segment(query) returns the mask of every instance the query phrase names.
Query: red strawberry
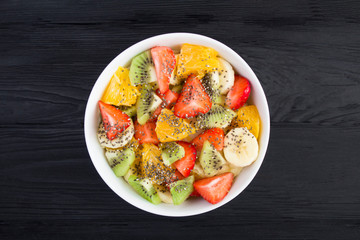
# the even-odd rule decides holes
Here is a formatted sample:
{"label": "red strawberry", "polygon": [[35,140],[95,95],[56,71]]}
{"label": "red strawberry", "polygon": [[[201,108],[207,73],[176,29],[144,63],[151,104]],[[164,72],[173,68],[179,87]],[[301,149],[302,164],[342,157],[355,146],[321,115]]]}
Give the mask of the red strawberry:
{"label": "red strawberry", "polygon": [[111,105],[105,103],[101,101],[98,102],[102,119],[107,136],[108,140],[113,140],[115,137],[126,129],[131,125],[131,119],[128,115],[124,113],[119,109]]}
{"label": "red strawberry", "polygon": [[245,78],[238,75],[235,75],[235,79],[233,87],[229,91],[225,100],[226,105],[230,107],[232,110],[236,110],[243,106],[246,102],[250,94],[251,90],[249,81]]}
{"label": "red strawberry", "polygon": [[174,109],[174,113],[177,117],[184,118],[189,118],[197,116],[200,113],[207,113],[210,109],[212,105],[211,99],[206,92],[200,80],[193,74],[189,76],[184,85],[179,98],[176,103]]}
{"label": "red strawberry", "polygon": [[195,197],[200,197],[201,195],[197,192],[195,188],[194,188],[193,192],[189,195]]}
{"label": "red strawberry", "polygon": [[232,185],[233,180],[234,176],[233,173],[228,172],[220,175],[209,178],[202,179],[197,181],[194,183],[194,187],[197,191],[204,199],[213,204],[215,204],[219,202],[224,199],[224,198],[228,193]]}
{"label": "red strawberry", "polygon": [[173,51],[171,48],[163,46],[155,47],[151,49],[151,53],[155,68],[157,79],[158,84],[159,86],[160,92],[164,94],[169,88],[169,84],[171,76],[176,64],[176,59]]}
{"label": "red strawberry", "polygon": [[205,131],[192,140],[192,142],[191,142],[195,147],[197,151],[201,151],[202,148],[204,143],[206,140],[210,142],[215,148],[215,149],[219,150],[219,151],[223,149],[224,145],[224,131],[220,128],[212,128]]}
{"label": "red strawberry", "polygon": [[196,155],[197,153],[195,147],[191,145],[192,144],[185,142],[181,141],[177,143],[184,148],[185,152],[185,156],[179,160],[175,162],[174,161],[174,165],[178,170],[184,177],[188,177],[189,176],[191,171],[194,167],[196,159]]}
{"label": "red strawberry", "polygon": [[179,97],[179,94],[169,89],[165,94],[161,94],[160,90],[158,89],[157,88],[156,93],[163,101],[163,102],[155,111],[152,116],[152,120],[153,119],[157,118],[160,114],[162,109],[166,107],[166,108],[171,109],[172,107],[176,102]]}
{"label": "red strawberry", "polygon": [[156,145],[159,144],[159,141],[156,134],[155,130],[156,126],[156,122],[152,120],[148,120],[144,125],[140,125],[137,120],[136,122],[135,120],[134,128],[135,126],[135,131],[134,138],[138,140],[140,144],[147,143],[151,143]]}

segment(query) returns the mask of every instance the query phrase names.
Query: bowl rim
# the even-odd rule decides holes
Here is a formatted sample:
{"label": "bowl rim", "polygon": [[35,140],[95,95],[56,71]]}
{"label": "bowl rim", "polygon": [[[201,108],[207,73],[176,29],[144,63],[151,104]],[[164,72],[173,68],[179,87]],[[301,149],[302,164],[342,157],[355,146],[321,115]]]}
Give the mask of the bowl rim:
{"label": "bowl rim", "polygon": [[[97,79],[92,88],[87,101],[86,106],[84,120],[84,131],[86,146],[92,162],[95,168],[102,179],[117,195],[130,204],[144,211],[158,215],[172,217],[181,217],[197,215],[211,211],[224,205],[239,195],[250,183],[254,179],[262,164],[267,150],[270,136],[270,116],[268,104],[266,97],[260,82],[251,68],[239,54],[226,45],[212,38],[200,34],[180,32],[173,33],[162,34],[147,38],[130,46],[119,54],[106,66]],[[239,61],[238,66],[242,65],[251,76],[252,80],[251,85],[257,85],[257,91],[259,91],[260,101],[265,105],[265,112],[262,112],[264,118],[261,119],[261,131],[260,135],[262,143],[259,147],[259,154],[256,162],[258,162],[258,166],[242,184],[242,188],[236,189],[236,194],[228,198],[228,196],[219,203],[214,205],[207,206],[195,212],[187,212],[175,211],[169,212],[162,210],[155,205],[150,208],[148,204],[144,204],[144,199],[141,201],[118,191],[107,175],[110,172],[104,173],[99,163],[95,160],[95,152],[97,151],[90,147],[91,145],[90,139],[94,137],[94,135],[91,131],[89,120],[92,116],[91,111],[91,107],[93,107],[90,103],[94,102],[93,96],[101,80],[105,75],[109,75],[108,73],[111,65],[114,65],[118,60],[127,55],[135,49],[141,49],[137,52],[140,53],[143,46],[150,42],[175,38],[186,38],[204,41],[204,46],[206,46],[206,42],[217,45],[218,47],[224,49],[219,54],[226,52],[228,55],[232,55]],[[230,65],[234,67],[234,63]],[[182,42],[179,45],[186,42]]]}

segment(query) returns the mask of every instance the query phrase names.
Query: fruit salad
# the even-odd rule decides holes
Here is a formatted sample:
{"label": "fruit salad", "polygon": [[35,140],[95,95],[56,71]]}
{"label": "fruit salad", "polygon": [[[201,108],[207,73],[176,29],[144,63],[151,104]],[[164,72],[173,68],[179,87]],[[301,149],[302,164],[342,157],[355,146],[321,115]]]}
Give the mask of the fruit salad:
{"label": "fruit salad", "polygon": [[257,108],[247,102],[251,92],[251,85],[246,78],[237,74],[229,62],[219,56],[214,49],[204,46],[183,44],[178,52],[166,46],[156,46],[133,57],[130,66],[126,67],[121,66],[115,71],[98,103],[101,115],[98,133],[99,143],[104,150],[107,161],[116,176],[124,178],[139,195],[153,204],[166,203],[178,205],[191,198],[202,198],[214,205],[223,200],[231,188],[234,178],[241,173],[243,168],[253,163],[257,158],[259,149],[258,140],[261,122]]}

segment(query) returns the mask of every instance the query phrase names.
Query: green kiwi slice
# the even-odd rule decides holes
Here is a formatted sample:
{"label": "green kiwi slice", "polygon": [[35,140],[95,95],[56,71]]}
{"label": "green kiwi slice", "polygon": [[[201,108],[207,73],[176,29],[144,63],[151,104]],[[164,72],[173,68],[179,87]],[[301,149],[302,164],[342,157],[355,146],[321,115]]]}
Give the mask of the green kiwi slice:
{"label": "green kiwi slice", "polygon": [[140,179],[135,175],[131,175],[128,180],[129,183],[134,190],[141,196],[145,199],[152,203],[156,205],[162,202],[161,201],[161,200],[157,193],[157,192],[152,183],[147,179]]}
{"label": "green kiwi slice", "polygon": [[184,157],[185,155],[185,151],[183,147],[178,144],[174,142],[169,142],[161,144],[161,154],[163,161],[166,166],[168,166]]}
{"label": "green kiwi slice", "polygon": [[162,102],[161,98],[156,95],[152,89],[151,85],[148,84],[141,87],[140,91],[141,95],[138,98],[136,103],[137,117],[139,124],[144,125],[149,118]]}
{"label": "green kiwi slice", "polygon": [[211,99],[213,103],[220,103],[221,99],[220,97],[219,82],[219,75],[218,71],[213,71],[215,72],[210,72],[206,73],[202,80],[202,85],[203,85],[206,92],[209,96]]}
{"label": "green kiwi slice", "polygon": [[155,82],[157,81],[155,69],[152,59],[150,50],[149,50],[139,54],[133,58],[130,66],[129,77],[131,82],[134,86],[146,84],[151,82]]}
{"label": "green kiwi slice", "polygon": [[202,167],[204,171],[205,175],[210,176],[208,177],[214,176],[221,170],[226,163],[226,161],[222,156],[209,141],[205,141],[203,145],[199,159],[200,164]]}
{"label": "green kiwi slice", "polygon": [[194,189],[193,184],[195,179],[194,176],[190,176],[182,180],[180,180],[170,184],[170,190],[173,200],[174,205],[179,205],[185,201],[190,195],[193,191]]}
{"label": "green kiwi slice", "polygon": [[130,148],[128,148],[124,150],[107,149],[105,153],[105,155],[110,166],[117,177],[120,177],[125,175],[134,161],[135,159],[135,155],[134,151]]}
{"label": "green kiwi slice", "polygon": [[213,104],[209,112],[202,114],[198,115],[196,119],[196,124],[198,128],[213,128],[215,127],[224,128],[228,126],[236,115],[236,113],[230,109],[229,109],[217,104]]}

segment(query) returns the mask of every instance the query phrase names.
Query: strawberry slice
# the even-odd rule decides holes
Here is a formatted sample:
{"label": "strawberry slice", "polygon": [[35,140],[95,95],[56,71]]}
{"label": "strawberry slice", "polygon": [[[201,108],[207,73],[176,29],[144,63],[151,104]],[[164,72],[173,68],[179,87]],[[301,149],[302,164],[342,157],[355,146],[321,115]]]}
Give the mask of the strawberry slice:
{"label": "strawberry slice", "polygon": [[160,92],[164,94],[169,88],[169,84],[172,73],[174,70],[176,63],[176,59],[173,51],[171,48],[163,46],[159,46],[151,49],[151,53],[155,68],[157,79],[158,84],[159,86]]}
{"label": "strawberry slice", "polygon": [[245,78],[241,76],[237,75],[235,75],[235,79],[233,87],[229,91],[225,100],[226,105],[230,107],[232,110],[236,110],[243,106],[246,102],[251,92],[250,85],[249,81]]}
{"label": "strawberry slice", "polygon": [[171,109],[176,102],[179,97],[179,93],[173,92],[173,91],[169,89],[165,94],[161,94],[160,90],[158,89],[157,88],[156,93],[163,101],[163,102],[155,111],[152,116],[152,120],[153,119],[157,118],[160,114],[162,109],[166,107],[166,108]]}
{"label": "strawberry slice", "polygon": [[201,113],[207,113],[210,109],[212,105],[211,99],[206,92],[200,80],[193,74],[191,74],[186,81],[181,92],[180,96],[175,105],[174,109],[174,113],[177,117],[184,118],[189,118],[194,117]]}
{"label": "strawberry slice", "polygon": [[131,125],[131,119],[128,115],[124,113],[119,109],[111,105],[105,103],[100,100],[99,102],[98,102],[102,119],[106,133],[107,137],[109,140],[113,140],[115,137],[126,129]]}
{"label": "strawberry slice", "polygon": [[189,176],[191,171],[194,167],[196,159],[196,155],[197,153],[195,147],[193,146],[189,143],[181,141],[178,142],[178,144],[184,148],[185,152],[185,156],[179,160],[175,162],[174,161],[174,165],[177,169],[184,177],[188,177]]}
{"label": "strawberry slice", "polygon": [[194,183],[194,187],[199,194],[206,200],[210,203],[215,204],[219,202],[224,199],[224,198],[228,193],[232,185],[233,180],[234,176],[233,173],[228,172],[220,175],[209,178],[202,179],[197,181]]}
{"label": "strawberry slice", "polygon": [[147,143],[151,143],[156,145],[159,144],[159,140],[158,139],[155,131],[156,125],[156,121],[152,120],[148,120],[144,125],[140,125],[137,120],[136,122],[135,120],[134,128],[135,126],[135,132],[134,136],[139,142],[139,144]]}
{"label": "strawberry slice", "polygon": [[223,149],[224,145],[224,133],[223,129],[219,128],[212,128],[205,131],[192,140],[191,142],[195,147],[197,151],[201,151],[202,148],[205,141],[209,141],[218,151],[221,151]]}

